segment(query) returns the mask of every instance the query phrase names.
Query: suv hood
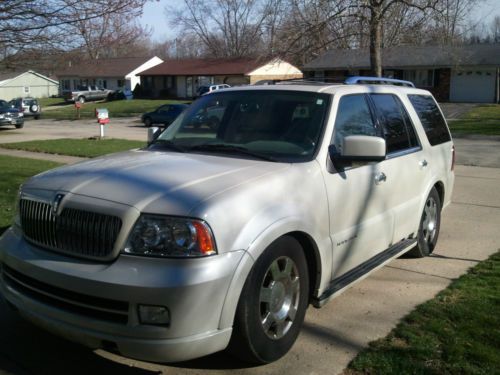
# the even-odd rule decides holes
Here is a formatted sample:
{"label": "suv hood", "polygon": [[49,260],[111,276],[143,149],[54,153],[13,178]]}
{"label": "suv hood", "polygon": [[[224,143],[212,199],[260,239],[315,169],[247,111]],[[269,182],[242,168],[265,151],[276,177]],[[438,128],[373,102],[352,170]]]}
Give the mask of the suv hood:
{"label": "suv hood", "polygon": [[59,168],[34,176],[23,185],[23,190],[30,191],[41,189],[61,193],[71,193],[105,200],[132,206],[143,212],[157,213],[160,208],[167,208],[170,215],[186,215],[200,203],[214,195],[268,174],[289,168],[288,164],[200,154],[186,154],[171,152],[157,152],[142,150],[134,150],[91,160]]}

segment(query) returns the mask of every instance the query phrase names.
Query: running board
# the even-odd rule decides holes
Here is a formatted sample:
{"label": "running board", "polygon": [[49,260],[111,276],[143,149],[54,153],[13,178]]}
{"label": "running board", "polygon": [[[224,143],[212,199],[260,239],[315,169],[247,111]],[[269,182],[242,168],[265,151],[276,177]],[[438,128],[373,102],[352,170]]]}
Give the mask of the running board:
{"label": "running board", "polygon": [[382,252],[378,254],[332,281],[327,289],[318,297],[314,297],[312,300],[312,305],[317,308],[321,307],[334,297],[338,295],[356,282],[360,281],[369,275],[371,271],[381,267],[397,256],[402,254],[417,244],[417,239],[406,239],[394,245]]}

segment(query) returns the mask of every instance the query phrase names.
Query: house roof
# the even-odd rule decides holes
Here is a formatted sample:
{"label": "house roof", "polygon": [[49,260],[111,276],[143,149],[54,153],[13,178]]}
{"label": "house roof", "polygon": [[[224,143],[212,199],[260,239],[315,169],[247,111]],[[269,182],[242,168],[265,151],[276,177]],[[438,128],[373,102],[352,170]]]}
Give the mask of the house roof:
{"label": "house roof", "polygon": [[22,76],[26,74],[32,74],[42,78],[51,82],[57,85],[60,83],[58,81],[43,75],[32,70],[27,70],[29,71],[17,71],[0,73],[0,86],[5,84],[9,82],[18,77]]}
{"label": "house roof", "polygon": [[196,75],[244,75],[252,71],[268,62],[268,60],[244,58],[237,58],[229,59],[177,59],[167,60],[160,64],[150,69],[144,71],[138,74],[140,76],[162,76],[166,75],[173,76]]}
{"label": "house roof", "polygon": [[59,77],[69,76],[74,77],[85,77],[89,78],[98,77],[123,77],[151,59],[151,57],[127,57],[125,58],[114,58],[82,61],[81,63],[72,64],[66,68],[59,71],[55,74]]}
{"label": "house roof", "polygon": [[[476,66],[484,65],[495,66],[500,66],[500,43],[493,44],[482,44],[458,46],[401,46],[382,49],[382,60],[384,68],[425,67],[443,67]],[[340,69],[370,69],[369,54],[369,49],[341,50],[329,50],[323,55],[305,65],[302,70],[317,70]]]}

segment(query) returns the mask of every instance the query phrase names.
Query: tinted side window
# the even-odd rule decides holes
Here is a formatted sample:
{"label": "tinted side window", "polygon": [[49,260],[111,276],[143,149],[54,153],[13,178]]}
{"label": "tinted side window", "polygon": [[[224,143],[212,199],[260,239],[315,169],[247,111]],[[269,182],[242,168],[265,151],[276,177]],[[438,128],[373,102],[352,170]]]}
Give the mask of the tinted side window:
{"label": "tinted side window", "polygon": [[358,95],[350,95],[344,96],[340,99],[335,122],[334,135],[334,141],[333,143],[338,151],[341,151],[342,141],[345,136],[354,135],[362,135],[377,136],[378,134],[367,102],[364,94]]}
{"label": "tinted side window", "polygon": [[423,95],[408,95],[408,97],[418,115],[429,141],[432,146],[450,141],[451,139],[445,121],[432,97]]}
{"label": "tinted side window", "polygon": [[378,115],[380,116],[383,126],[383,130],[386,141],[387,149],[387,154],[411,148],[418,145],[414,131],[412,127],[408,116],[404,108],[396,96],[388,94],[372,94],[371,97],[377,109]]}

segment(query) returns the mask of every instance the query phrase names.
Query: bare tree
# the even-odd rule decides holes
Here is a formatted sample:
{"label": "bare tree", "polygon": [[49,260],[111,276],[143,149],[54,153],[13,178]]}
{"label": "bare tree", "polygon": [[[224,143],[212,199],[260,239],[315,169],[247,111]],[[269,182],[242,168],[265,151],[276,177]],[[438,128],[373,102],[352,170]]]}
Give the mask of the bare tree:
{"label": "bare tree", "polygon": [[127,12],[131,15],[141,13],[143,5],[148,0],[2,0],[0,4],[0,47],[7,55],[28,49],[58,46],[62,48],[68,41],[67,37],[71,35],[66,26],[105,17],[111,14]]}
{"label": "bare tree", "polygon": [[265,23],[277,9],[276,5],[282,0],[183,0],[182,7],[168,7],[166,11],[171,20],[171,24],[179,28],[184,33],[194,33],[205,46],[207,51],[214,57],[237,57],[253,55],[260,50],[264,40],[263,36],[265,28],[269,28],[269,23]]}

